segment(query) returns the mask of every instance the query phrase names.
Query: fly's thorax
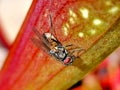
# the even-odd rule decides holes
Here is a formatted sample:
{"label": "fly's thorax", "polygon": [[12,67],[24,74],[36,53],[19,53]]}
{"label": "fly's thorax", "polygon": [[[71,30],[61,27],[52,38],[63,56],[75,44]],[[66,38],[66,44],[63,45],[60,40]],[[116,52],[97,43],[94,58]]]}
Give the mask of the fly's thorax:
{"label": "fly's thorax", "polygon": [[50,54],[51,54],[57,58],[58,59],[62,61],[66,58],[68,53],[65,48],[66,47],[60,46],[59,45],[50,50]]}

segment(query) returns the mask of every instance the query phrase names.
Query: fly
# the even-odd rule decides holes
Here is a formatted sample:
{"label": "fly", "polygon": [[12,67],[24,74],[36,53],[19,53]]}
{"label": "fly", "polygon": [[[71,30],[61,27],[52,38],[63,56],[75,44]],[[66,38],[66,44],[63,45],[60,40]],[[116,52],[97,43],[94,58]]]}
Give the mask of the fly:
{"label": "fly", "polygon": [[[79,57],[72,54],[76,51],[81,51],[85,49],[79,48],[70,50],[66,50],[68,49],[66,48],[72,46],[72,44],[70,45],[64,46],[57,38],[53,33],[55,33],[53,28],[52,19],[51,15],[49,16],[50,22],[50,32],[43,33],[42,36],[37,29],[33,29],[34,33],[36,34],[40,41],[41,39],[42,42],[46,47],[50,55],[51,55],[57,59],[57,60],[61,62],[65,65],[69,65],[73,63],[72,62],[76,59],[74,58]],[[33,42],[36,40],[32,39]]]}

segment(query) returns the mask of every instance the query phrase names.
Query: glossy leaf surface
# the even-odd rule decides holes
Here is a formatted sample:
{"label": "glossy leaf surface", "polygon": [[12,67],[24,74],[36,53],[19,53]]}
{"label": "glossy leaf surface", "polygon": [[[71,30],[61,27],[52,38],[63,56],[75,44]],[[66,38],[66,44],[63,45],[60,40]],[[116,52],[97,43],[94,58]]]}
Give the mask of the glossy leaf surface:
{"label": "glossy leaf surface", "polygon": [[[118,38],[120,38],[120,31],[119,33],[120,25],[120,19],[119,21],[120,13],[120,0],[106,0],[108,1],[101,0],[97,1],[93,0],[35,0],[32,5],[19,34],[12,48],[0,75],[0,89],[3,90],[63,90],[68,88],[78,81],[83,78],[84,75],[94,68],[98,64],[108,55],[115,49],[119,46],[120,42]],[[71,44],[75,45],[71,48],[80,47],[85,49],[86,51],[80,54],[80,58],[76,59],[73,65],[65,66],[47,53],[41,48],[45,46],[41,46],[39,49],[30,39],[38,36],[34,33],[32,29],[35,28],[42,34],[50,31],[50,26],[49,15],[52,15],[53,26],[55,30],[55,34],[58,39],[64,46]]]}

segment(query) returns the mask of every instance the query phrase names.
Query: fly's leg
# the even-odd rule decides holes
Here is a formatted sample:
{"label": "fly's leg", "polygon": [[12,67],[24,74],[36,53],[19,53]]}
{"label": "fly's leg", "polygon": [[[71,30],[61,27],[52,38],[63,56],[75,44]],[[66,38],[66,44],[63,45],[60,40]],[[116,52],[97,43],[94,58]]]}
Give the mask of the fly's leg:
{"label": "fly's leg", "polygon": [[49,13],[49,20],[50,28],[50,32],[51,34],[55,34],[55,31],[52,20],[52,8],[53,0],[50,0]]}
{"label": "fly's leg", "polygon": [[68,44],[70,45],[66,45],[65,47],[68,51],[71,50],[72,50],[73,44]]}
{"label": "fly's leg", "polygon": [[[70,51],[69,55],[70,54],[71,55],[75,53],[77,50],[77,54],[78,53],[82,51],[85,51],[85,49],[81,48],[77,47],[79,48],[70,49],[66,49]],[[70,45],[66,45],[65,48],[68,48],[74,45],[72,44],[68,44]]]}
{"label": "fly's leg", "polygon": [[50,13],[49,15],[50,25],[50,29],[51,37],[52,39],[52,34],[55,35],[55,32],[52,21],[52,17]]}
{"label": "fly's leg", "polygon": [[79,53],[82,51],[85,51],[85,49],[81,48],[77,48],[69,51],[71,52],[69,53],[71,56],[75,54],[73,53],[77,53],[75,55],[75,57],[79,57]]}
{"label": "fly's leg", "polygon": [[49,14],[50,26],[50,33],[54,33],[53,23],[52,22],[52,18],[51,14]]}
{"label": "fly's leg", "polygon": [[66,48],[69,47],[73,46],[73,44],[70,44],[65,46]]}

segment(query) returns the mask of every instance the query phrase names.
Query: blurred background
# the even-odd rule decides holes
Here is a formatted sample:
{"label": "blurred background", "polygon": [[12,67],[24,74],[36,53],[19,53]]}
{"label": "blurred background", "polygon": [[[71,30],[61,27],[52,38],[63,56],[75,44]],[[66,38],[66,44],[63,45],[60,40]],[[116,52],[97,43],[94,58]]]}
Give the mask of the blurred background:
{"label": "blurred background", "polygon": [[32,2],[32,0],[0,0],[0,68],[1,68],[3,64],[10,49],[11,46],[12,48],[12,44],[13,44],[16,37],[25,18],[26,15]]}
{"label": "blurred background", "polygon": [[[22,24],[28,11],[30,6],[32,2],[32,0],[0,0],[0,69],[1,69],[12,45],[14,42],[15,38],[16,38]],[[87,75],[86,76],[85,78],[69,89],[72,90],[120,90],[120,47],[117,49],[100,64],[95,70]]]}

